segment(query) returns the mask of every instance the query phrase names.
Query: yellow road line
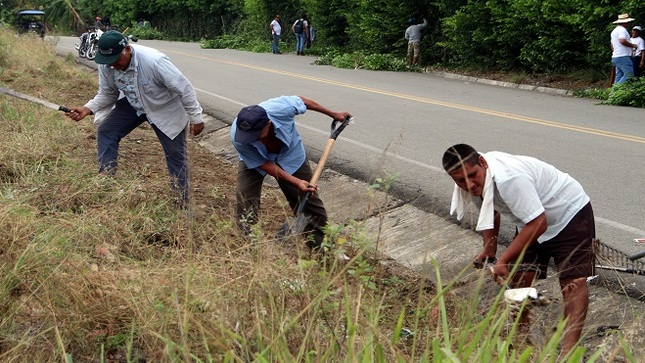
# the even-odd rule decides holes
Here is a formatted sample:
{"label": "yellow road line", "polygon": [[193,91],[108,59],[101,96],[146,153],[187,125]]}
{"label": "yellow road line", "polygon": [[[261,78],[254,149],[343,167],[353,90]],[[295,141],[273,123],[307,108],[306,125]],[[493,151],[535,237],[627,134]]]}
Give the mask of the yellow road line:
{"label": "yellow road line", "polygon": [[167,49],[162,50],[167,53],[173,53],[189,57],[212,61],[219,63],[293,77],[357,90],[424,103],[483,114],[509,119],[579,132],[639,143],[645,143],[645,137],[640,136],[617,133],[609,131],[551,121],[525,116],[455,103],[442,101],[400,93],[373,88],[337,81],[269,68],[209,57],[196,55]]}

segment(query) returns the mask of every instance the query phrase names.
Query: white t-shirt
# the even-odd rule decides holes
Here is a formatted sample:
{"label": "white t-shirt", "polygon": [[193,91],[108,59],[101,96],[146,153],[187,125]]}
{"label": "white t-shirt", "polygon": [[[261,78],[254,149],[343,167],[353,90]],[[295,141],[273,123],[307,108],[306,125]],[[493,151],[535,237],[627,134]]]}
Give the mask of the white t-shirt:
{"label": "white t-shirt", "polygon": [[630,35],[624,26],[618,25],[611,33],[611,42],[613,49],[612,58],[628,56],[632,56],[632,48],[622,44],[619,39],[625,39],[627,40],[631,39]]}
{"label": "white t-shirt", "polygon": [[640,57],[643,50],[645,50],[645,42],[640,36],[635,38],[631,38],[630,42],[637,45],[637,48],[633,49],[633,56]]}
{"label": "white t-shirt", "polygon": [[495,186],[494,206],[497,211],[510,217],[521,228],[544,212],[547,220],[547,229],[537,240],[541,243],[551,239],[564,229],[571,220],[590,200],[580,184],[575,179],[551,165],[535,158],[527,156],[514,155],[496,151],[482,154],[489,166]]}
{"label": "white t-shirt", "polygon": [[274,33],[279,36],[280,34],[281,36],[281,26],[277,20],[275,18],[270,24],[271,27],[273,32]]}

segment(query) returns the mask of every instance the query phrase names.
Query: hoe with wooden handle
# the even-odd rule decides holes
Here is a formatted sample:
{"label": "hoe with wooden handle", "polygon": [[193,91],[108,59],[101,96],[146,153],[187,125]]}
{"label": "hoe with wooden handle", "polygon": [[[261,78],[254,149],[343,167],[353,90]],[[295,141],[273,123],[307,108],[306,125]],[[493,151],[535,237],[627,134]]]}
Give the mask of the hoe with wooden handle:
{"label": "hoe with wooden handle", "polygon": [[[283,241],[287,241],[292,237],[297,236],[303,233],[309,222],[309,218],[304,213],[306,204],[311,195],[311,192],[307,192],[300,201],[295,211],[295,217],[286,221],[277,233],[277,237]],[[330,137],[309,183],[312,185],[316,185],[330,154],[332,148],[338,136],[352,120],[352,118],[346,117],[342,122],[335,120],[332,122],[331,127]]]}

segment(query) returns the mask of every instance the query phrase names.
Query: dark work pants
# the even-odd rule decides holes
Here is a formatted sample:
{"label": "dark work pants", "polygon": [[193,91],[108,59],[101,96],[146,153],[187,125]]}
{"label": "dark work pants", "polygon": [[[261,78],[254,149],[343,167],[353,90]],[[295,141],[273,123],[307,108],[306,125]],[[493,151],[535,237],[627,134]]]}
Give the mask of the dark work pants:
{"label": "dark work pants", "polygon": [[631,59],[633,64],[634,74],[635,77],[640,77],[641,75],[641,71],[640,66],[641,56],[635,57],[636,56],[632,56]]}
{"label": "dark work pants", "polygon": [[[248,169],[242,160],[238,163],[237,198],[236,215],[238,222],[238,227],[247,235],[250,231],[250,226],[257,223],[257,216],[260,205],[260,200],[261,192],[264,176],[254,169]],[[324,236],[323,228],[327,223],[327,215],[322,201],[317,193],[310,196],[305,207],[304,214],[308,217],[309,221],[305,232],[313,237],[315,242],[309,246],[318,246],[323,242]],[[296,212],[300,198],[304,195],[299,191],[297,187],[285,181],[278,181],[279,186],[287,199],[292,210]],[[313,173],[307,159],[303,164],[293,175],[294,177],[305,180],[311,180]]]}
{"label": "dark work pants", "polygon": [[[97,146],[99,166],[99,171],[116,175],[119,144],[122,138],[126,136],[137,127],[147,120],[145,114],[137,117],[137,112],[129,103],[125,97],[117,101],[116,106],[106,117],[104,121],[99,124],[97,134]],[[181,206],[187,206],[189,194],[189,180],[186,135],[185,129],[172,140],[158,129],[155,125],[151,124],[164,150],[167,166],[171,179],[171,188],[179,194]]]}

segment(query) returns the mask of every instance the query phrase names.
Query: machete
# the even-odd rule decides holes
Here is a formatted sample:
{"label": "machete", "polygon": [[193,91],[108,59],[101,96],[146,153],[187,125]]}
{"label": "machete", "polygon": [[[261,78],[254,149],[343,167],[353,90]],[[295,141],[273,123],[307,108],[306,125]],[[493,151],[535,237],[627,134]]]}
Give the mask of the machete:
{"label": "machete", "polygon": [[69,108],[52,103],[26,94],[21,93],[5,87],[0,87],[0,93],[2,93],[14,97],[36,103],[52,109],[61,111],[66,112],[70,112],[71,110]]}

